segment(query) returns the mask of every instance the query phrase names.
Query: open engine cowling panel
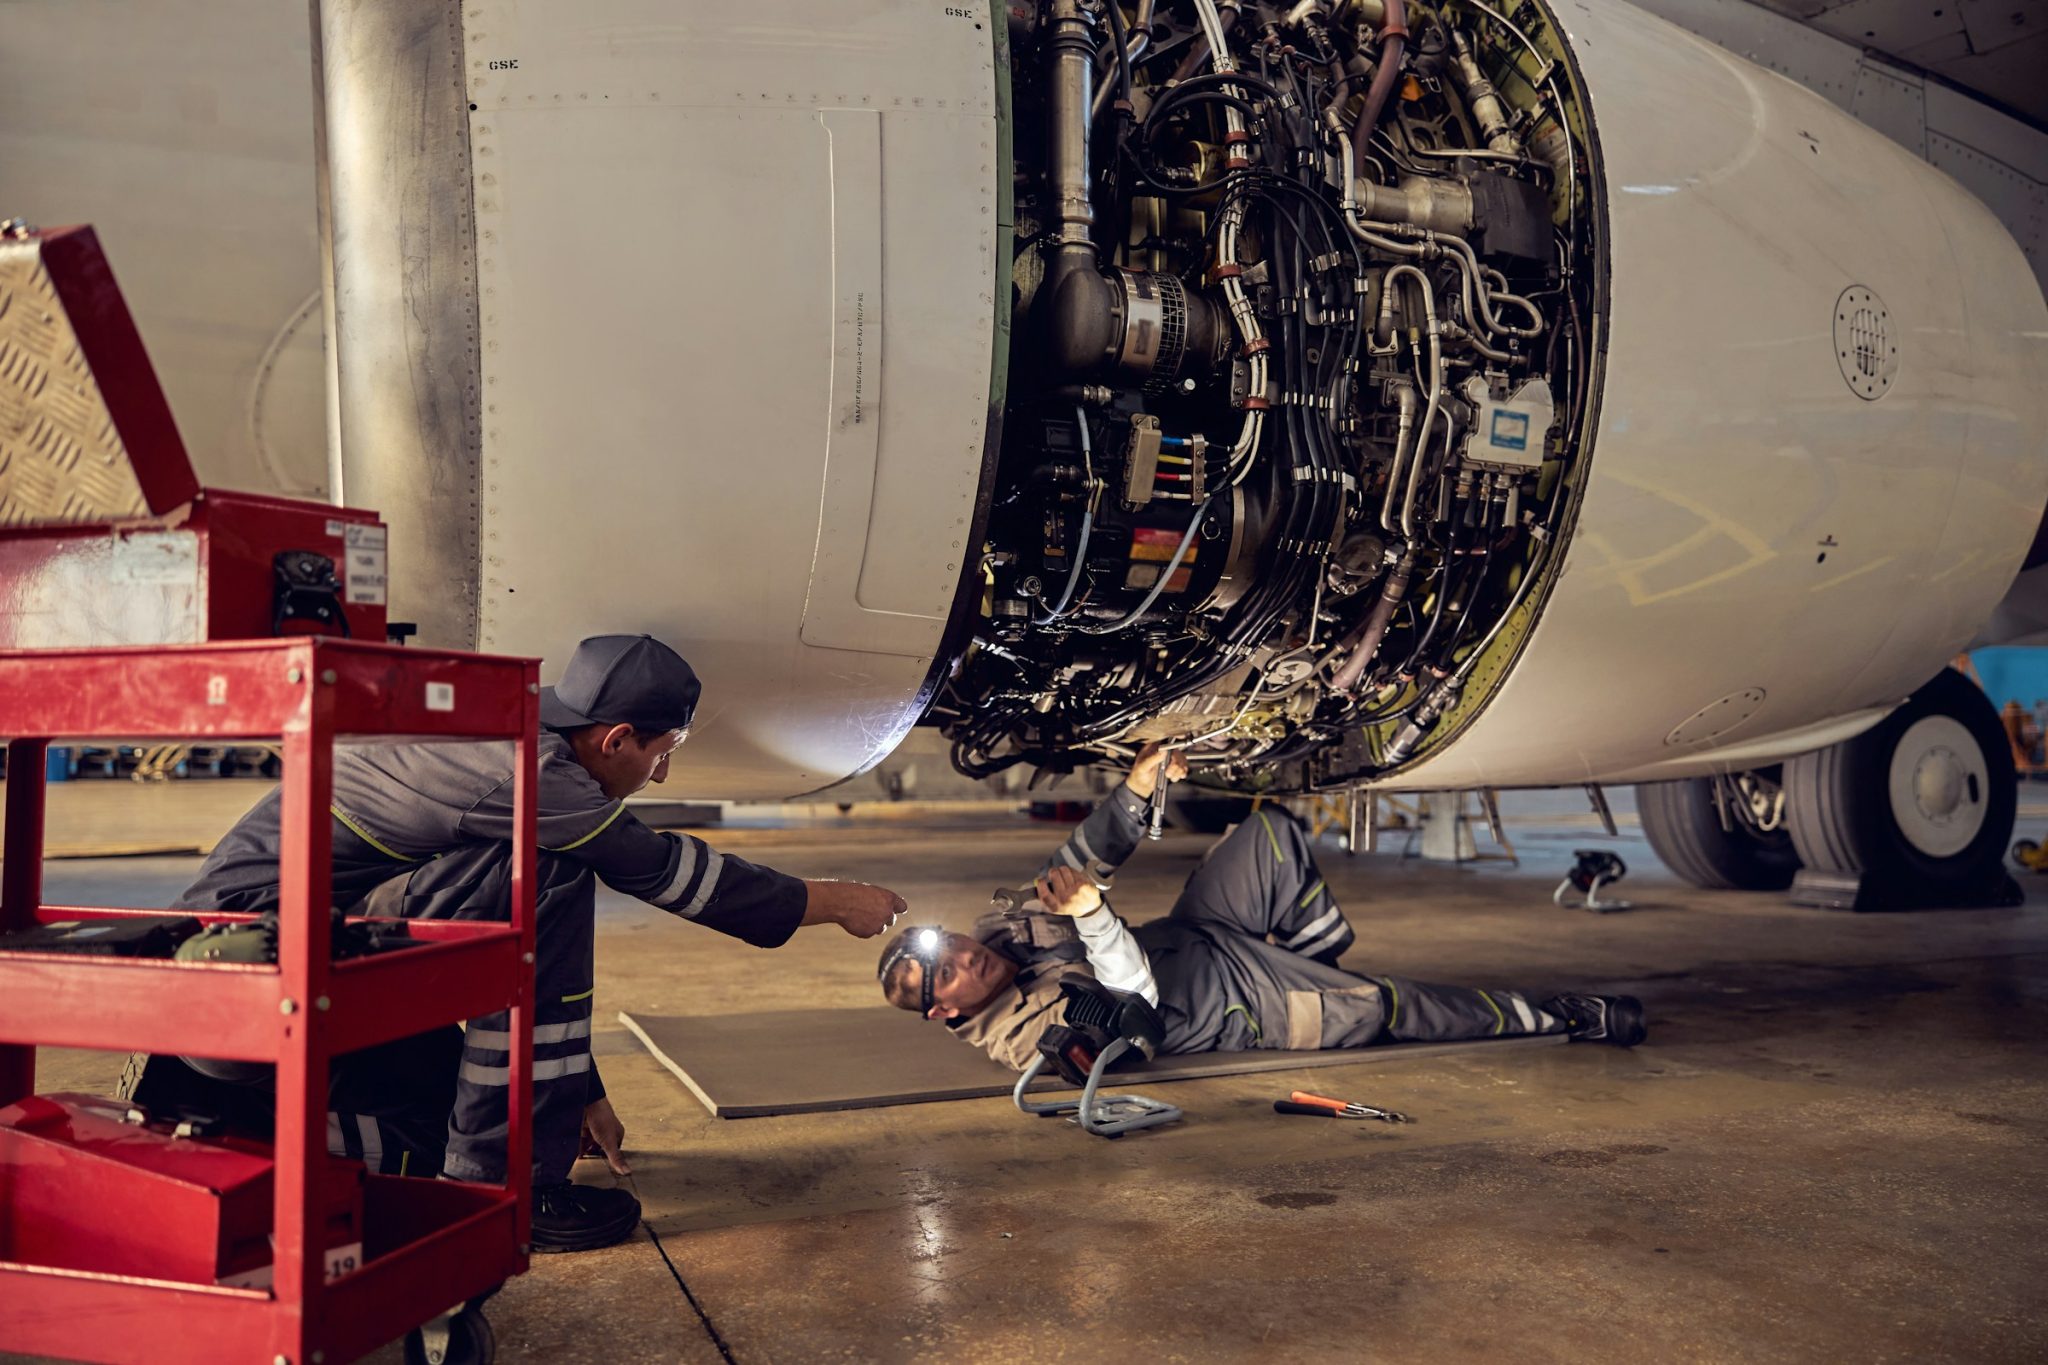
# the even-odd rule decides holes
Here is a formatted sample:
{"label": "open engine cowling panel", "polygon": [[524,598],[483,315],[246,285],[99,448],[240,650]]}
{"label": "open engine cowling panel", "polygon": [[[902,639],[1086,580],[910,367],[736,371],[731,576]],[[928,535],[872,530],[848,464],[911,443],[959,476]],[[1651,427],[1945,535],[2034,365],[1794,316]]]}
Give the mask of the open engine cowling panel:
{"label": "open engine cowling panel", "polygon": [[1009,408],[991,518],[985,589],[973,644],[936,709],[961,770],[981,776],[1021,762],[1059,769],[1125,753],[1154,738],[1192,747],[1225,780],[1306,787],[1375,775],[1426,751],[1484,698],[1468,683],[1488,650],[1511,648],[1563,543],[1589,407],[1597,258],[1586,130],[1563,49],[1526,6],[1520,25],[1484,5],[1323,4],[1120,8],[1060,2],[1013,34],[1018,247]]}

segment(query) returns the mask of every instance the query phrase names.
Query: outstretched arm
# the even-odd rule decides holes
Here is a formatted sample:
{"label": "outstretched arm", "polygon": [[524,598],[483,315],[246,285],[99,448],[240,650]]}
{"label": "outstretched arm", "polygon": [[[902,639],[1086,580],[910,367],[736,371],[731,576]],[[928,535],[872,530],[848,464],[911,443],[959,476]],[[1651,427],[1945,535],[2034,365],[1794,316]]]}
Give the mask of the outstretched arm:
{"label": "outstretched arm", "polygon": [[833,923],[859,938],[882,933],[906,907],[899,896],[883,888],[857,882],[805,881],[715,850],[698,838],[652,831],[624,811],[566,854],[585,863],[609,886],[683,918],[763,947],[779,946],[800,926]]}
{"label": "outstretched arm", "polygon": [[1148,804],[1159,782],[1162,765],[1168,780],[1179,780],[1187,775],[1185,759],[1154,742],[1141,749],[1125,782],[1103,799],[1042,866],[1041,874],[1062,866],[1084,872],[1097,865],[1111,872],[1120,867],[1133,853],[1144,836]]}

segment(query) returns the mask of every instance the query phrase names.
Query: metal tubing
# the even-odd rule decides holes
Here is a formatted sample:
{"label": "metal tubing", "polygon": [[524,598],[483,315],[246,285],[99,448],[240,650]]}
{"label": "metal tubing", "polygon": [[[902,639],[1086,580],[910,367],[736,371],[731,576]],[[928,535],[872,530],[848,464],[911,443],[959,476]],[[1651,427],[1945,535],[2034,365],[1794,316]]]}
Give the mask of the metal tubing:
{"label": "metal tubing", "polygon": [[1390,294],[1398,277],[1412,276],[1421,293],[1429,348],[1430,386],[1426,407],[1415,440],[1406,489],[1402,500],[1401,529],[1403,536],[1412,542],[1414,538],[1413,513],[1425,451],[1432,436],[1436,417],[1440,407],[1444,382],[1440,324],[1437,317],[1431,283],[1418,268],[1404,263],[1391,267],[1386,274],[1386,287]]}
{"label": "metal tubing", "polygon": [[1511,131],[1509,118],[1495,88],[1482,73],[1467,36],[1462,29],[1454,27],[1449,30],[1453,46],[1452,73],[1462,90],[1490,150],[1496,153],[1519,156],[1523,150],[1520,141]]}
{"label": "metal tubing", "polygon": [[1096,257],[1091,236],[1094,219],[1090,194],[1089,157],[1094,46],[1091,27],[1077,0],[1055,0],[1048,49],[1051,55],[1048,137],[1049,167],[1058,226],[1056,235],[1064,255],[1069,248],[1086,247],[1091,265]]}
{"label": "metal tubing", "polygon": [[1393,460],[1389,470],[1387,487],[1381,511],[1380,520],[1383,530],[1394,530],[1393,511],[1397,492],[1413,436],[1418,399],[1414,385],[1403,382],[1397,391],[1397,402],[1399,409],[1399,422]]}

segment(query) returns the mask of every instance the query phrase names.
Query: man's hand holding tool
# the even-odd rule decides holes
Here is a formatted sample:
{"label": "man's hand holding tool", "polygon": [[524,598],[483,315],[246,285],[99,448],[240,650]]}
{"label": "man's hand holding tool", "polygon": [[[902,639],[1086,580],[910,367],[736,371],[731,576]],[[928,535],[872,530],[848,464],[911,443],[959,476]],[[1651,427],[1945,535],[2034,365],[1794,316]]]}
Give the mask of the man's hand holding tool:
{"label": "man's hand holding tool", "polygon": [[1155,840],[1162,836],[1167,791],[1171,782],[1184,779],[1189,771],[1186,761],[1179,751],[1154,741],[1142,748],[1133,763],[1127,783],[1131,790],[1148,801],[1146,837]]}
{"label": "man's hand holding tool", "polygon": [[1035,881],[1035,890],[1040,903],[1051,913],[1076,919],[1091,913],[1103,904],[1102,884],[1071,867],[1057,866]]}

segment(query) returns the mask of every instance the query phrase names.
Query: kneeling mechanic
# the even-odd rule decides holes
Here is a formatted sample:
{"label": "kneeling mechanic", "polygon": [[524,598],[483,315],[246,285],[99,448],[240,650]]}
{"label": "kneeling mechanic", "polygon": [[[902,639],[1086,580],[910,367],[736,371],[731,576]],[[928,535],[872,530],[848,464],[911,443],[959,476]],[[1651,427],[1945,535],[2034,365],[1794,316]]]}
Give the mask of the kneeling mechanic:
{"label": "kneeling mechanic", "polygon": [[[763,948],[781,945],[799,926],[832,923],[861,938],[882,934],[905,908],[895,892],[856,882],[802,880],[717,852],[697,838],[652,831],[625,808],[624,798],[667,776],[671,753],[686,739],[701,689],[693,670],[674,650],[644,634],[584,639],[541,702],[536,913],[532,1238],[536,1250],[583,1250],[617,1242],[637,1226],[640,1204],[626,1189],[574,1185],[569,1176],[588,1133],[623,1175],[623,1131],[590,1057],[595,899],[598,881],[680,917]],[[505,920],[509,913],[515,745],[498,742],[359,746],[336,750],[333,786],[333,898],[336,905],[413,918]],[[496,1182],[505,1176],[510,1051],[509,1018],[503,1013],[336,1060],[330,1085],[329,1146],[386,1171]],[[212,852],[177,908],[204,911],[265,911],[278,906],[281,797],[274,792],[250,811]],[[207,1085],[268,1088],[270,1068],[157,1057],[133,1093],[144,1104],[205,1103]]]}

